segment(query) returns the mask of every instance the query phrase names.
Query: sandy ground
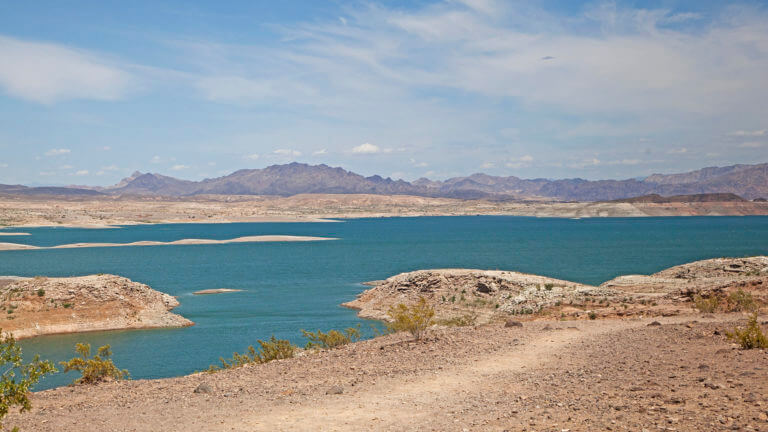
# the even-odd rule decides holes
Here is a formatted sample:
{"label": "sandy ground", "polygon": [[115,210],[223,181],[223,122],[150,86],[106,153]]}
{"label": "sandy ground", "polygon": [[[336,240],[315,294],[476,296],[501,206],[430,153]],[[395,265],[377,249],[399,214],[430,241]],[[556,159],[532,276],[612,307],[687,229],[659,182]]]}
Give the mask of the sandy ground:
{"label": "sandy ground", "polygon": [[724,330],[744,321],[742,314],[659,318],[661,326],[648,326],[652,319],[525,322],[523,327],[506,328],[502,325],[435,329],[421,342],[408,341],[401,333],[300,357],[211,374],[203,373],[179,378],[101,384],[95,387],[68,387],[33,394],[33,410],[21,416],[15,413],[6,418],[6,426],[18,425],[28,431],[301,431],[448,431],[677,430],[681,431],[768,430],[768,353],[759,350],[739,351],[721,335]]}
{"label": "sandy ground", "polygon": [[40,247],[21,244],[9,243],[0,243],[0,251],[7,250],[27,250],[50,249],[90,248],[103,247],[153,246],[182,245],[202,245],[221,244],[244,243],[271,242],[297,242],[316,241],[335,240],[335,238],[304,236],[276,235],[263,235],[261,236],[249,236],[232,239],[223,240],[201,239],[185,239],[167,242],[153,241],[140,241],[128,243],[82,243],[66,244],[48,247]]}
{"label": "sandy ground", "polygon": [[559,203],[534,201],[528,202],[499,202],[406,196],[312,194],[288,197],[260,196],[200,196],[182,199],[143,197],[116,197],[80,198],[0,196],[0,226],[56,226],[102,228],[118,225],[148,223],[173,223],[286,222],[327,221],[334,218],[473,215],[508,215],[579,218],[586,217],[625,217],[699,215],[768,215],[768,203],[737,202],[715,203],[678,203],[666,204],[644,203]]}

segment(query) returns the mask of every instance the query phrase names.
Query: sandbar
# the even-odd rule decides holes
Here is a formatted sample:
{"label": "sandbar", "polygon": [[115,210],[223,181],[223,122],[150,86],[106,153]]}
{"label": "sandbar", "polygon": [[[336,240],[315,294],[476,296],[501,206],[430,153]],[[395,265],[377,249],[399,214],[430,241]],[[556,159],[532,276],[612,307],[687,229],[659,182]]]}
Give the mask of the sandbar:
{"label": "sandbar", "polygon": [[336,240],[336,238],[324,237],[280,235],[263,235],[259,236],[248,236],[225,240],[203,239],[185,239],[167,242],[153,241],[140,241],[128,243],[77,243],[60,245],[47,247],[43,247],[13,243],[0,243],[0,251],[19,250],[67,249],[78,248],[142,246],[194,245],[202,245],[244,243],[271,242],[300,242],[315,241]]}
{"label": "sandbar", "polygon": [[236,289],[223,288],[219,288],[217,289],[207,289],[193,292],[194,295],[206,295],[223,293],[236,292],[240,292],[244,290]]}

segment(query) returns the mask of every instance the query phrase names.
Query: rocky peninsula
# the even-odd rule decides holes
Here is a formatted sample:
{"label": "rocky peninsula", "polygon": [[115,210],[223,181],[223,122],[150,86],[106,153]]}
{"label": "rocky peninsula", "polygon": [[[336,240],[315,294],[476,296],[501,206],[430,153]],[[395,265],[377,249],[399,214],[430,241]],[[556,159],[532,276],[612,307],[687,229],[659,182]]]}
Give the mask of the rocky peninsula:
{"label": "rocky peninsula", "polygon": [[0,328],[18,338],[25,338],[49,334],[110,330],[192,326],[191,321],[170,311],[180,304],[174,297],[157,291],[146,285],[118,276],[105,274],[78,277],[58,278],[37,277],[33,278],[0,277],[0,306],[4,312],[0,317]]}
{"label": "rocky peninsula", "polygon": [[768,303],[768,257],[724,258],[704,260],[673,267],[651,275],[633,275],[621,276],[597,286],[592,286],[540,276],[508,271],[457,269],[420,270],[401,274],[376,282],[374,286],[343,306],[359,310],[359,317],[386,320],[389,308],[399,303],[412,304],[422,297],[435,307],[436,319],[446,321],[469,318],[476,323],[484,323],[516,316],[523,318],[555,317],[560,318],[586,318],[636,316],[669,316],[693,311],[697,297],[710,298],[722,308],[735,307],[733,293],[742,292],[758,304]]}

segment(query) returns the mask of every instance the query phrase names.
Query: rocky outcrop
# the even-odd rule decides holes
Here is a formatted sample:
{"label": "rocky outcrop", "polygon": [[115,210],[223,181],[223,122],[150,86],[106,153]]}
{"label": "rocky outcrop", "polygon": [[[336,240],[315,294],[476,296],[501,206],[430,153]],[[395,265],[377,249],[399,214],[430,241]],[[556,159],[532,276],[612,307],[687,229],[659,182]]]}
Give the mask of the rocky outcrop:
{"label": "rocky outcrop", "polygon": [[617,294],[613,290],[540,276],[508,271],[493,271],[462,269],[440,269],[415,271],[394,276],[359,295],[356,300],[343,304],[343,306],[359,310],[359,316],[364,318],[388,320],[387,310],[398,303],[411,304],[423,296],[435,307],[437,321],[470,315],[479,323],[490,321],[496,317],[518,314],[532,314],[548,307],[574,303],[590,303]]}
{"label": "rocky outcrop", "polygon": [[663,293],[669,296],[720,295],[741,288],[748,291],[754,291],[753,295],[759,298],[768,297],[768,257],[764,256],[743,258],[720,258],[698,261],[669,268],[651,275],[631,275],[621,276],[601,284],[604,288],[628,292]]}
{"label": "rocky outcrop", "polygon": [[192,326],[192,321],[169,311],[180,304],[174,297],[154,290],[148,286],[123,277],[112,275],[93,275],[80,277],[60,278],[0,278],[0,306],[3,310],[0,320],[0,328],[18,338],[23,338],[50,334],[108,330]]}
{"label": "rocky outcrop", "polygon": [[343,306],[359,310],[360,317],[387,321],[389,308],[399,303],[413,304],[422,296],[435,308],[437,322],[448,321],[470,316],[474,323],[505,319],[512,315],[548,314],[563,317],[589,318],[615,316],[648,315],[673,315],[694,307],[693,299],[697,296],[716,296],[721,298],[741,289],[750,294],[758,306],[768,304],[768,256],[746,258],[725,258],[700,261],[670,268],[649,276],[643,275],[620,276],[597,287],[540,276],[508,271],[496,271],[457,269],[423,270],[400,274],[380,282]]}

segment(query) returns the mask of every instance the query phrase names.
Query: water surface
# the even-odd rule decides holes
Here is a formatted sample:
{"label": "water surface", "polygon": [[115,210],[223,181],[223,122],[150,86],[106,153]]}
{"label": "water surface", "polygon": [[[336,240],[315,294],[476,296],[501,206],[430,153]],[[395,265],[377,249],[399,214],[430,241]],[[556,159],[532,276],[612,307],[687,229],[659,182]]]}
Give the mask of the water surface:
{"label": "water surface", "polygon": [[[175,311],[197,323],[192,328],[120,331],[37,337],[22,342],[25,355],[36,353],[57,361],[73,356],[75,342],[89,342],[94,346],[112,344],[116,364],[129,370],[135,379],[184,375],[200,369],[272,335],[304,345],[299,330],[342,328],[362,323],[353,311],[338,307],[366,288],[359,282],[385,278],[398,273],[417,269],[453,267],[516,270],[596,285],[618,275],[634,273],[648,274],[673,265],[711,257],[768,254],[768,217],[709,217],[568,219],[490,216],[367,219],[348,220],[340,223],[281,223],[135,225],[118,229],[24,228],[31,236],[3,237],[7,241],[43,246],[82,242],[108,242],[125,243],[143,240],[171,241],[189,238],[229,239],[243,236],[276,234],[337,237],[336,241],[68,249],[64,250],[0,251],[0,274],[26,276],[73,276],[100,273],[118,274],[146,284],[158,290],[177,296],[181,304]],[[46,378],[38,389],[65,384],[75,377],[60,375]],[[232,288],[244,291],[195,297],[191,292],[214,288]]]}

